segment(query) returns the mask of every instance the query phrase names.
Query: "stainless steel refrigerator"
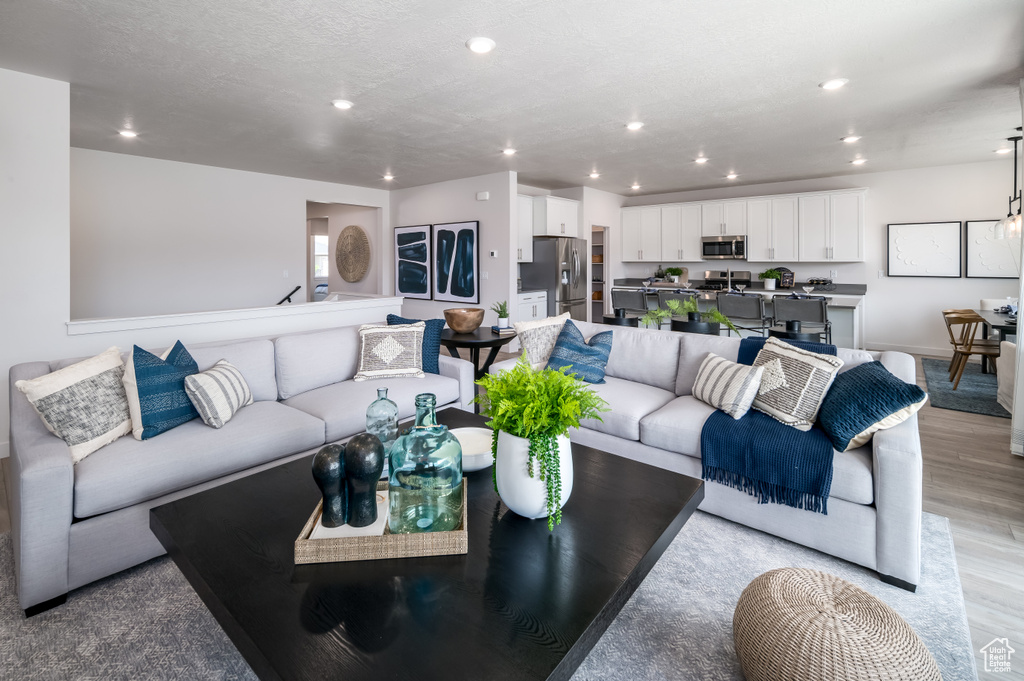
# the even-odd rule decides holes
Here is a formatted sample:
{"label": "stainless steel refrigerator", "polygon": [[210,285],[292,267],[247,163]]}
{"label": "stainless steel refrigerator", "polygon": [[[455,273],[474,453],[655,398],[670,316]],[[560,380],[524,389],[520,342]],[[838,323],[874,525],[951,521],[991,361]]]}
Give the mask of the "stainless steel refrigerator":
{"label": "stainless steel refrigerator", "polygon": [[586,321],[588,295],[586,258],[587,254],[587,242],[583,239],[563,237],[539,237],[533,239],[533,262],[520,264],[520,276],[524,290],[547,290],[548,316],[553,316],[569,312],[572,319]]}

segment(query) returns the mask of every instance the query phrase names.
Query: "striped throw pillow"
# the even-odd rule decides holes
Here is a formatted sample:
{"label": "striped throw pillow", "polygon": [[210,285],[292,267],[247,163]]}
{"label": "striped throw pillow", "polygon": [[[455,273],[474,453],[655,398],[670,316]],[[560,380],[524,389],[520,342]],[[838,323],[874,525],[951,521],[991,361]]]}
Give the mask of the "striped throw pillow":
{"label": "striped throw pillow", "polygon": [[726,413],[734,419],[740,419],[748,412],[757,396],[764,368],[739,364],[710,352],[700,366],[691,392],[695,398]]}
{"label": "striped throw pillow", "polygon": [[185,378],[184,383],[186,393],[205,424],[218,429],[228,422],[240,408],[253,403],[253,398],[250,390],[240,371],[227,361],[222,359],[207,371],[191,375]]}

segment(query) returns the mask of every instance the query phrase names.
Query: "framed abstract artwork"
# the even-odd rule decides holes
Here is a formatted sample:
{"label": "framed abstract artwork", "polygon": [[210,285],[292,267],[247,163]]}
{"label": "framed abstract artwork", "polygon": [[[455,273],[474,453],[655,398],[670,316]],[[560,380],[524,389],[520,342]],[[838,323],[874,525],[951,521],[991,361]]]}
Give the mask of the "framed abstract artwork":
{"label": "framed abstract artwork", "polygon": [[997,239],[993,228],[997,220],[966,221],[966,277],[971,278],[999,278],[1016,279],[1019,275],[1019,263],[1021,251],[1021,237]]}
{"label": "framed abstract artwork", "polygon": [[479,221],[433,224],[433,296],[434,300],[471,304],[479,304]]}
{"label": "framed abstract artwork", "polygon": [[958,278],[962,276],[962,231],[960,222],[932,222],[930,223],[905,223],[888,225],[887,260],[887,277],[941,277]]}
{"label": "framed abstract artwork", "polygon": [[395,295],[419,299],[431,299],[431,230],[430,225],[395,227]]}

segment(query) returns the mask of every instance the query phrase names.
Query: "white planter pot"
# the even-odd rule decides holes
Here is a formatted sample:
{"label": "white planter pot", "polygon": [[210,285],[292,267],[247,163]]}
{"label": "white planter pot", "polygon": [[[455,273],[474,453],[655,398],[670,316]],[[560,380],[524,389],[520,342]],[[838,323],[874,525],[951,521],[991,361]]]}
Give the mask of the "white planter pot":
{"label": "white planter pot", "polygon": [[769,279],[764,279],[764,286],[765,290],[775,290],[776,286],[776,279],[773,278]]}
{"label": "white planter pot", "polygon": [[499,328],[508,328],[510,325],[510,319],[507,317],[498,317],[497,324]]}
{"label": "white planter pot", "polygon": [[[511,435],[503,431],[499,431],[495,472],[497,489],[501,499],[511,511],[521,516],[529,518],[542,518],[548,516],[547,501],[547,483],[539,478],[539,461],[535,460],[533,466],[533,478],[528,475],[529,440]],[[573,483],[573,471],[570,441],[566,435],[557,438],[562,487],[559,507],[564,506],[571,494]]]}

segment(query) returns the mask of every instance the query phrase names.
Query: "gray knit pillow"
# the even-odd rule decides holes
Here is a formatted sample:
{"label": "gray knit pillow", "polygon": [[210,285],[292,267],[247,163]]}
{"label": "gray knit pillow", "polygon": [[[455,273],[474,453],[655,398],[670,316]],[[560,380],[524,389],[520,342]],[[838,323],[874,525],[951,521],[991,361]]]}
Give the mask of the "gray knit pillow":
{"label": "gray knit pillow", "polygon": [[378,324],[361,326],[359,330],[360,340],[360,354],[358,371],[354,377],[355,381],[392,377],[412,377],[421,378],[425,376],[422,366],[422,348],[425,323],[421,321],[413,324],[395,325]]}
{"label": "gray knit pillow", "polygon": [[838,371],[845,364],[839,357],[811,352],[770,337],[756,357],[753,366],[762,367],[764,371],[758,396],[754,400],[753,407],[783,423],[803,431],[810,430],[816,419],[821,405]]}

